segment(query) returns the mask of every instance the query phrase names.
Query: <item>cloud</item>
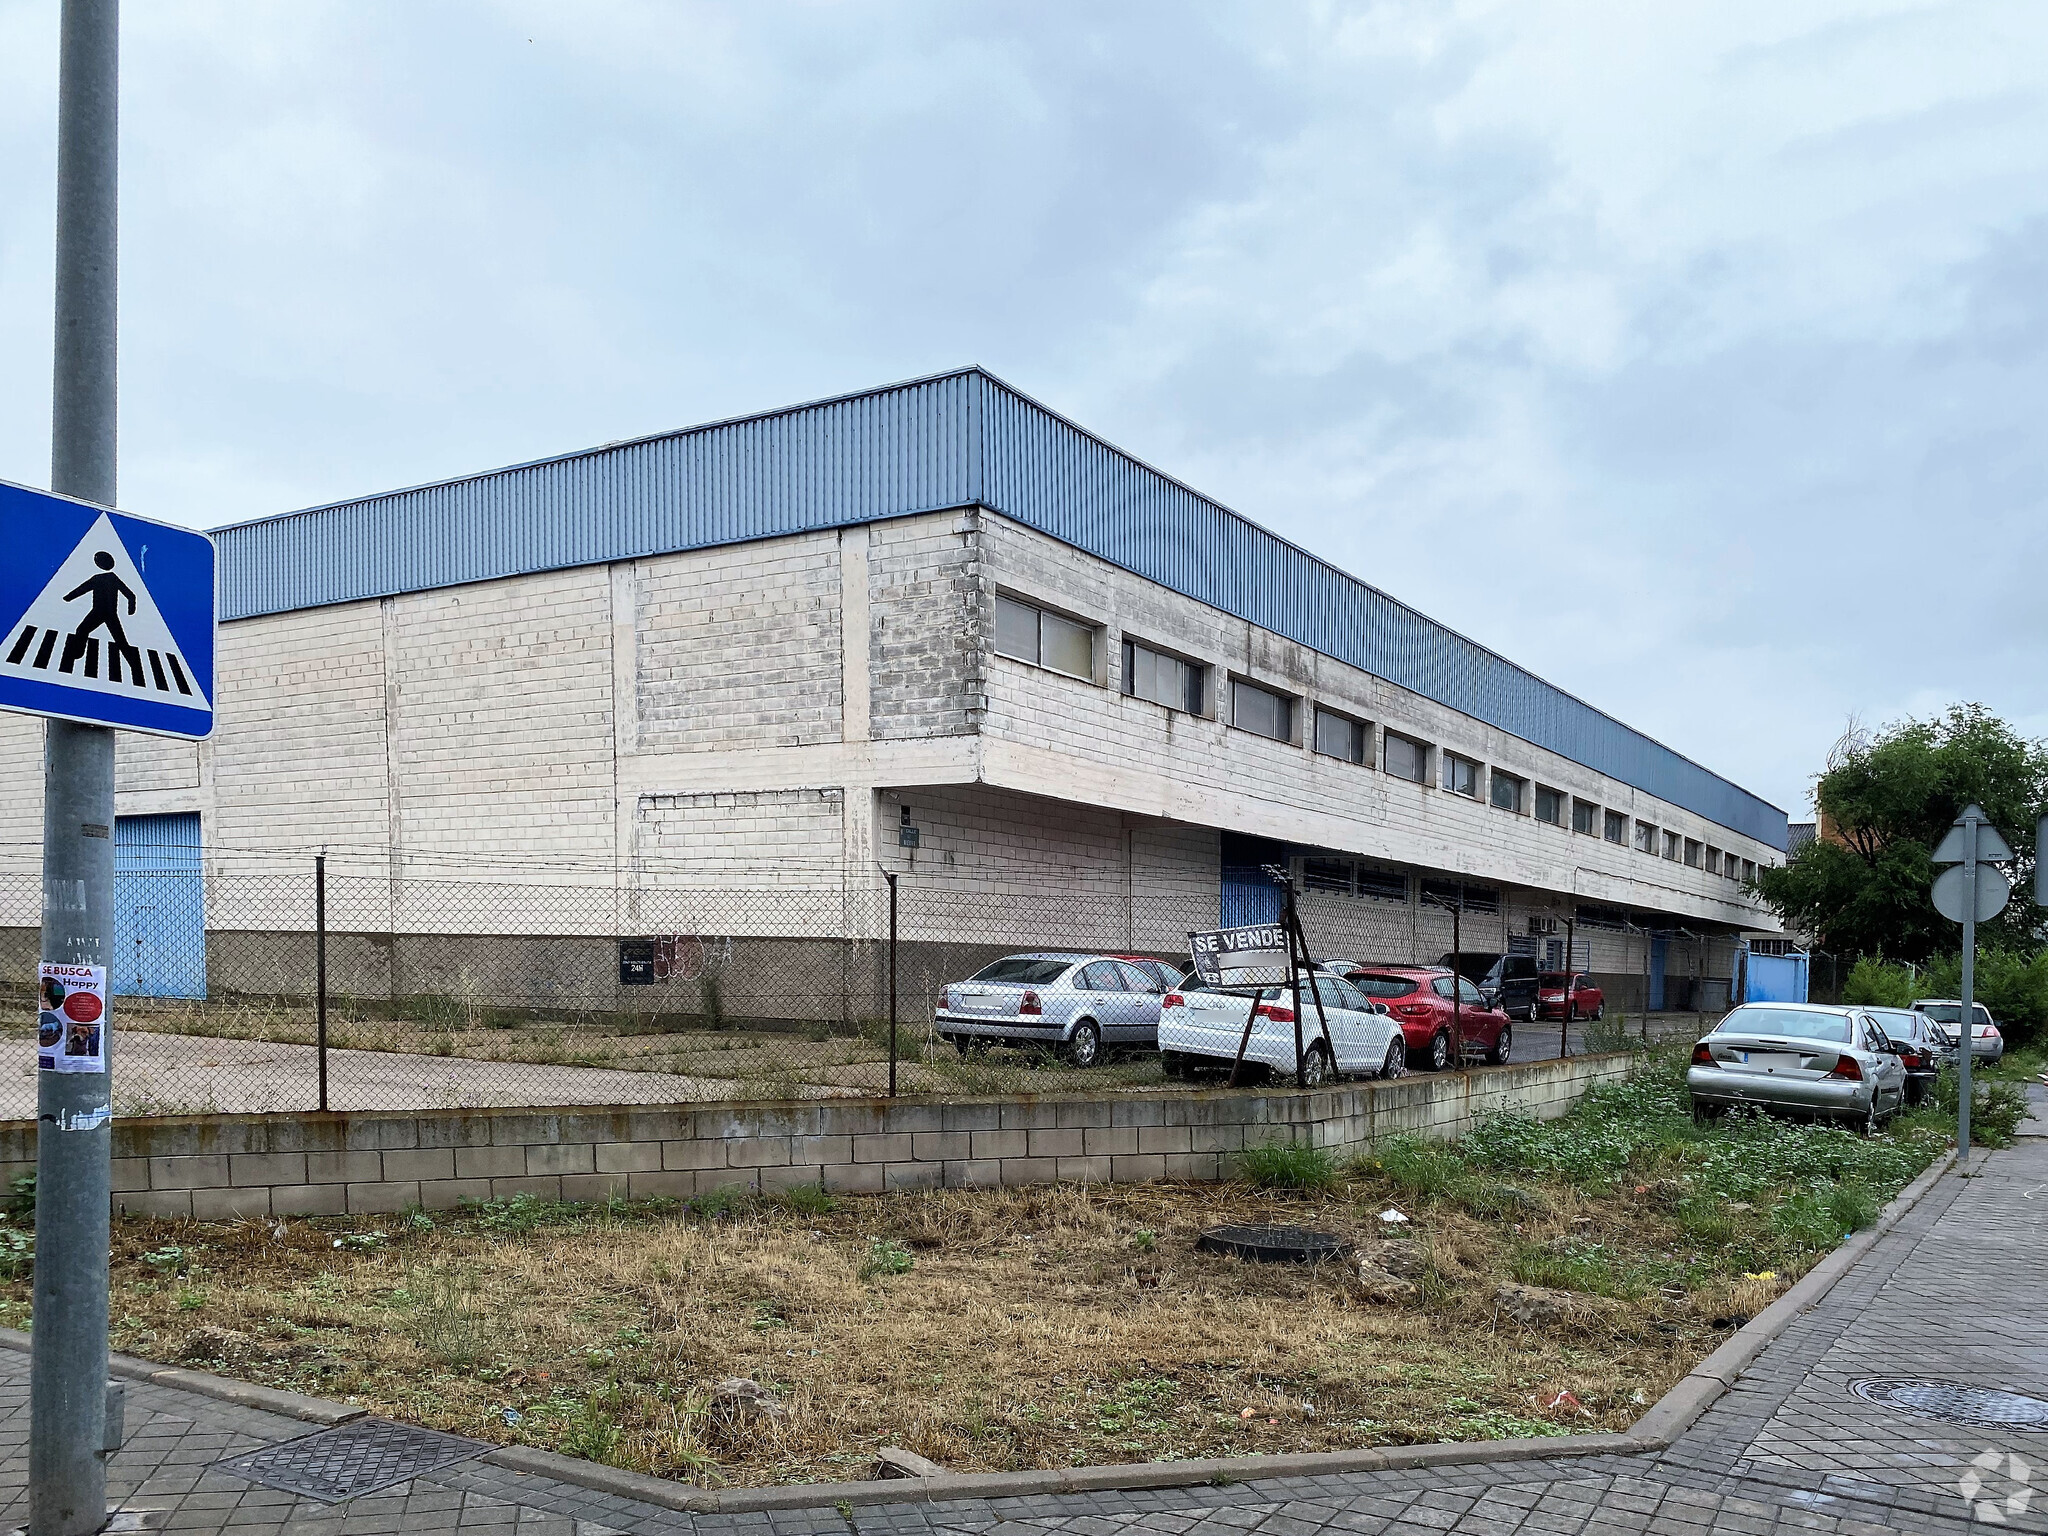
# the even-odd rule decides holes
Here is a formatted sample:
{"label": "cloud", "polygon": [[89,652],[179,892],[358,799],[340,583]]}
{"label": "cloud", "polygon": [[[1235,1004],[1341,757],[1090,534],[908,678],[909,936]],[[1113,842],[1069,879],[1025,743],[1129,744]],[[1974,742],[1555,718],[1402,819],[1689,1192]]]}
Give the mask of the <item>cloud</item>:
{"label": "cloud", "polygon": [[[1627,3],[983,4],[340,3],[274,8],[169,0],[128,10],[124,42],[123,499],[140,511],[214,524],[978,361],[1167,469],[1792,809],[1848,712],[1876,722],[1936,699],[1980,698],[2020,722],[2048,722],[2038,674],[2043,463],[2048,14],[2032,3]],[[0,0],[0,476],[39,484],[46,470],[53,8]],[[1975,619],[1958,618],[1948,562],[1965,569]]]}

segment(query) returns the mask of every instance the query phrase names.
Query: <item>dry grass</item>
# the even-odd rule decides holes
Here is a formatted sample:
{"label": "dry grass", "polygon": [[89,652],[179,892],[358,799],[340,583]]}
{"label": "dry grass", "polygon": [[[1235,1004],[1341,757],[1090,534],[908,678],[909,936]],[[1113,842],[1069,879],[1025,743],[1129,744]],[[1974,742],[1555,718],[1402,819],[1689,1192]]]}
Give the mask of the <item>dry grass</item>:
{"label": "dry grass", "polygon": [[[115,1229],[115,1347],[164,1360],[184,1358],[198,1329],[216,1329],[212,1369],[366,1405],[429,1426],[550,1447],[664,1475],[742,1485],[860,1477],[880,1444],[903,1444],[955,1470],[984,1470],[1623,1428],[1783,1281],[1710,1279],[1625,1301],[1584,1294],[1557,1323],[1525,1328],[1497,1315],[1493,1290],[1532,1249],[1598,1240],[1614,1253],[1664,1254],[1683,1239],[1651,1203],[1548,1187],[1511,1221],[1430,1206],[1399,1230],[1428,1260],[1413,1292],[1361,1280],[1355,1265],[1261,1266],[1196,1251],[1198,1232],[1221,1220],[1311,1221],[1379,1254],[1390,1185],[1356,1177],[1332,1192],[1293,1196],[1227,1186],[1050,1187],[736,1204],[732,1209],[492,1206],[447,1216],[218,1225],[127,1220]],[[710,1384],[733,1375],[755,1378],[782,1395],[787,1415],[764,1420],[713,1405]],[[5,1288],[10,1319],[26,1316],[26,1282]]]}

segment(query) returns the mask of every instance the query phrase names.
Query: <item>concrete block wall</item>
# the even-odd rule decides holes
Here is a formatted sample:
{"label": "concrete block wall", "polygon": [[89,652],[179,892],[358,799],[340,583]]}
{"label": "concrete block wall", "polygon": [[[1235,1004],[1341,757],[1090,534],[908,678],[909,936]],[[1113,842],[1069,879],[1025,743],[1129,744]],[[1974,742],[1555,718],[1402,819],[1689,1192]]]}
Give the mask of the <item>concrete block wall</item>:
{"label": "concrete block wall", "polygon": [[964,734],[977,728],[985,703],[984,653],[993,612],[981,593],[980,517],[970,511],[910,517],[872,526],[868,554],[870,634],[870,736],[878,742]]}
{"label": "concrete block wall", "polygon": [[[1403,1133],[1455,1138],[1488,1112],[1559,1116],[1591,1086],[1626,1077],[1629,1057],[1600,1056],[1342,1086],[1311,1093],[1200,1092],[1019,1097],[943,1102],[878,1099],[755,1105],[566,1110],[499,1109],[119,1120],[114,1126],[113,1199],[117,1211],[162,1217],[216,1220],[450,1208],[462,1202],[527,1194],[548,1199],[685,1197],[722,1189],[767,1192],[809,1184],[847,1193],[1056,1182],[1130,1182],[1227,1177],[1231,1154],[1275,1140],[1307,1142],[1345,1153]],[[18,1121],[0,1128],[0,1179],[34,1169],[36,1126]]]}
{"label": "concrete block wall", "polygon": [[636,568],[637,717],[640,749],[797,746],[841,740],[841,625],[839,544],[835,533],[824,533],[639,561]]}

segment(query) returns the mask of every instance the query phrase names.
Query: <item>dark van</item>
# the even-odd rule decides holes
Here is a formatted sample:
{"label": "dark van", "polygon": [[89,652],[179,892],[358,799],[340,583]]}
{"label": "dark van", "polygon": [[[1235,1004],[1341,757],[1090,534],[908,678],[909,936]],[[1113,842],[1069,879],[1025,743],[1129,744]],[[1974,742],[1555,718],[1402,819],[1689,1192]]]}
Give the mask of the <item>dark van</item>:
{"label": "dark van", "polygon": [[1440,957],[1438,964],[1452,969],[1476,986],[1489,1007],[1496,1008],[1516,1020],[1533,1021],[1537,1003],[1539,963],[1536,956],[1504,954],[1496,951],[1476,952],[1448,952]]}

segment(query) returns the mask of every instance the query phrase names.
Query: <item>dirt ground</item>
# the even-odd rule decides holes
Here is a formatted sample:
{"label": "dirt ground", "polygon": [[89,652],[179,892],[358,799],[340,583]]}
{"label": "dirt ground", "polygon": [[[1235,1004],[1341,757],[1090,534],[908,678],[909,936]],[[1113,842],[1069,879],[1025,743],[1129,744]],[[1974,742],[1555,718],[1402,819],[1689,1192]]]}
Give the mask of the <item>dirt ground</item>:
{"label": "dirt ground", "polygon": [[[1497,1219],[1433,1204],[1396,1223],[1391,1185],[1359,1175],[1317,1195],[1260,1190],[1245,1184],[1037,1188],[826,1199],[814,1190],[776,1199],[588,1208],[508,1202],[437,1215],[211,1225],[130,1220],[116,1224],[114,1347],[356,1403],[418,1423],[719,1486],[860,1478],[880,1445],[903,1445],[954,1470],[971,1471],[1620,1429],[1793,1277],[1730,1277],[1684,1262],[1685,1237],[1648,1201],[1533,1182],[1506,1192]],[[1226,1221],[1306,1223],[1344,1237],[1360,1256],[1313,1266],[1256,1264],[1197,1250],[1202,1229]],[[1664,1282],[1629,1295],[1505,1292],[1538,1253],[1643,1256]],[[29,1285],[19,1277],[0,1291],[5,1321],[26,1324]],[[768,1401],[719,1385],[736,1377],[760,1384]]]}

